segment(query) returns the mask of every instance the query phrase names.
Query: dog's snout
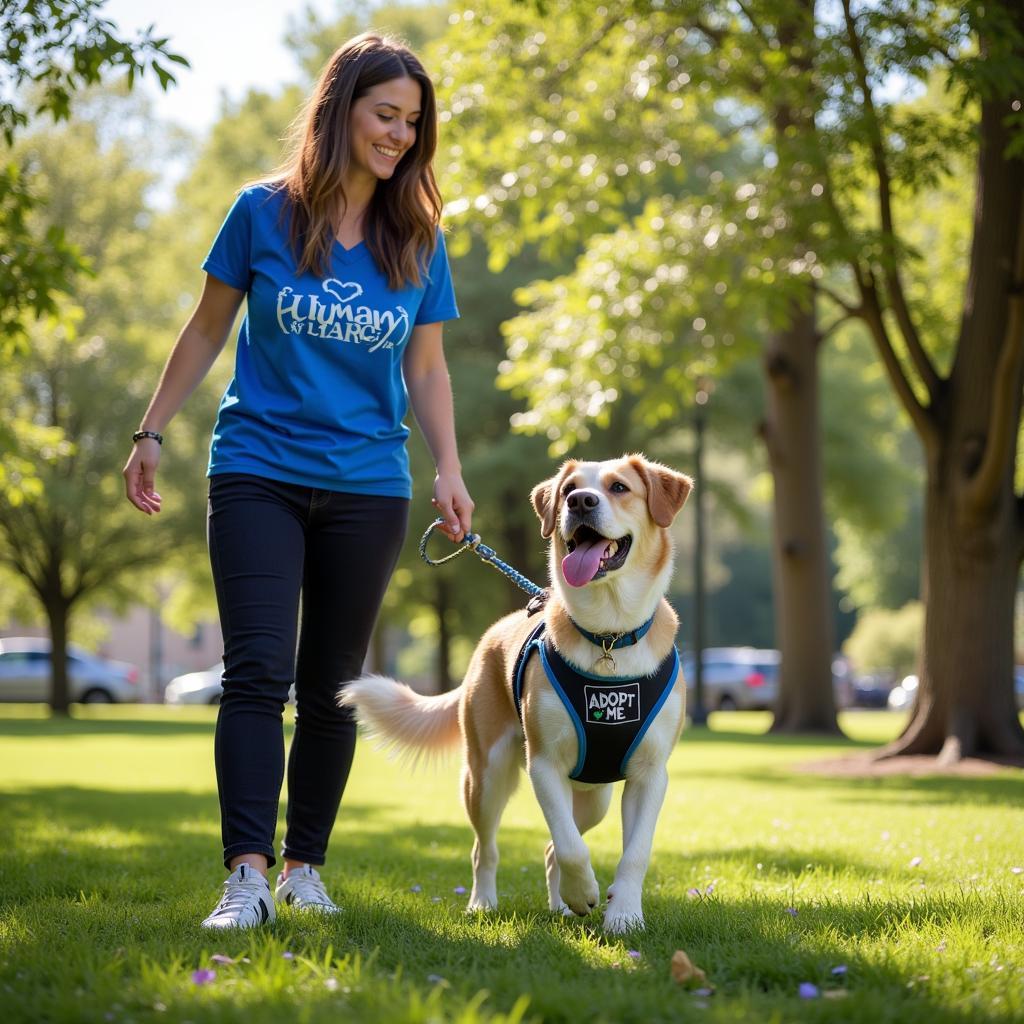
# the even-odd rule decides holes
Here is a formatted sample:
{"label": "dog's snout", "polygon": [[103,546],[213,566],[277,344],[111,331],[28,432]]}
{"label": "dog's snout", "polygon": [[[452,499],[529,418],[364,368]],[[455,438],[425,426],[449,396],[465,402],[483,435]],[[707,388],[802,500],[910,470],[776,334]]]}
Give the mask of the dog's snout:
{"label": "dog's snout", "polygon": [[567,506],[570,511],[579,514],[583,514],[593,511],[600,504],[600,496],[592,490],[582,489],[576,489],[569,494],[567,498]]}

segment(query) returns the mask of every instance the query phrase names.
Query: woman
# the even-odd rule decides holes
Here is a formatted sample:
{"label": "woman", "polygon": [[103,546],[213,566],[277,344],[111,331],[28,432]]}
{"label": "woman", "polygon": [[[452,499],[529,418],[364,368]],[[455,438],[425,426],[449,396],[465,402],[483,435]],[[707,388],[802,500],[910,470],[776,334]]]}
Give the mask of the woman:
{"label": "woman", "polygon": [[274,920],[274,901],[265,873],[275,863],[274,834],[284,768],[283,707],[294,682],[297,707],[295,732],[288,758],[288,811],[276,897],[299,909],[336,912],[314,866],[322,864],[354,752],[355,722],[334,702],[338,685],[359,675],[374,623],[405,534],[411,489],[402,420],[410,403],[437,465],[433,502],[454,541],[470,529],[473,505],[462,480],[455,439],[451,390],[442,347],[442,322],[458,316],[440,224],[441,202],[431,166],[436,144],[436,108],[432,85],[414,54],[392,41],[368,33],[346,43],[330,60],[311,96],[293,157],[280,175],[242,189],[202,266],[207,275],[200,303],[177,340],[138,432],[124,474],[128,499],[145,514],[159,513],[162,500],[154,488],[163,431],[219,355],[243,298],[248,306],[238,337],[235,374],[222,399],[211,445],[208,538],[224,641],[223,695],[216,728],[215,753],[227,878],[222,899],[202,924],[211,928],[247,927]]}

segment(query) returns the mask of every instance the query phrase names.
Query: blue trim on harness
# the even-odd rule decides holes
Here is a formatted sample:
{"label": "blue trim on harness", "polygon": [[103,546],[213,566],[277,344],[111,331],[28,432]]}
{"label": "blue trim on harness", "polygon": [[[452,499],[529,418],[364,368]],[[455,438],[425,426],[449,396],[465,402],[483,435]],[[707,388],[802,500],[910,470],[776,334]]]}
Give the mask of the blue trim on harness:
{"label": "blue trim on harness", "polygon": [[642,725],[635,739],[626,752],[620,765],[620,771],[624,776],[627,762],[644,737],[648,729],[653,722],[674,687],[680,668],[680,663],[678,651],[673,645],[674,662],[671,676],[656,704]]}

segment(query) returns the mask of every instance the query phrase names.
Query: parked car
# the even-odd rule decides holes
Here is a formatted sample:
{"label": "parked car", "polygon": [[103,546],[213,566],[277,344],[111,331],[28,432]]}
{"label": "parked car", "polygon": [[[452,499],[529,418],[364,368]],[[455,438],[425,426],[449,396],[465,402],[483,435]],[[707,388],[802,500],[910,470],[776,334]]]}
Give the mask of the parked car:
{"label": "parked car", "polygon": [[[708,648],[703,651],[703,703],[708,710],[759,710],[772,708],[777,697],[780,654],[778,650],[747,647]],[[682,656],[682,666],[688,689],[688,702],[692,705],[694,697],[695,673],[695,658],[691,652]]]}
{"label": "parked car", "polygon": [[221,700],[223,663],[219,662],[205,670],[179,675],[169,682],[164,693],[164,701],[169,704],[219,704]]}
{"label": "parked car", "polygon": [[[918,684],[918,678],[915,674],[904,678],[901,683],[891,691],[888,702],[889,710],[902,710],[909,709],[913,702]],[[1014,686],[1017,711],[1024,711],[1024,666],[1016,666],[1014,670]]]}
{"label": "parked car", "polygon": [[[51,692],[51,642],[49,638],[12,637],[0,639],[0,701],[47,702]],[[74,645],[67,645],[67,662],[70,700],[74,702],[97,703],[135,702],[139,700],[138,688],[139,670],[135,665],[101,658]]]}
{"label": "parked car", "polygon": [[894,681],[891,675],[884,673],[862,675],[854,678],[852,686],[852,706],[860,708],[878,708],[882,709],[887,708]]}
{"label": "parked car", "polygon": [[[219,705],[222,695],[223,662],[219,662],[207,669],[177,676],[169,682],[164,692],[164,701],[168,704],[198,704]],[[293,683],[289,689],[288,702],[294,704],[295,700],[295,688]]]}

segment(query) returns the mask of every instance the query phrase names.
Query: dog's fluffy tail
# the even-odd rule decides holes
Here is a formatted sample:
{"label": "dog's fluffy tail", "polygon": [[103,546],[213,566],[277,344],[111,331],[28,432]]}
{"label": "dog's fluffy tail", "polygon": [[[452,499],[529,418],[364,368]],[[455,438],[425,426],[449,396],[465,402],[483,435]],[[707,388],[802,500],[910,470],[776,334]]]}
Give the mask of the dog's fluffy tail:
{"label": "dog's fluffy tail", "polygon": [[338,704],[355,709],[357,719],[382,746],[400,753],[415,762],[422,758],[442,754],[460,741],[458,710],[461,692],[457,689],[437,696],[425,696],[388,677],[369,675],[344,685],[338,695]]}

